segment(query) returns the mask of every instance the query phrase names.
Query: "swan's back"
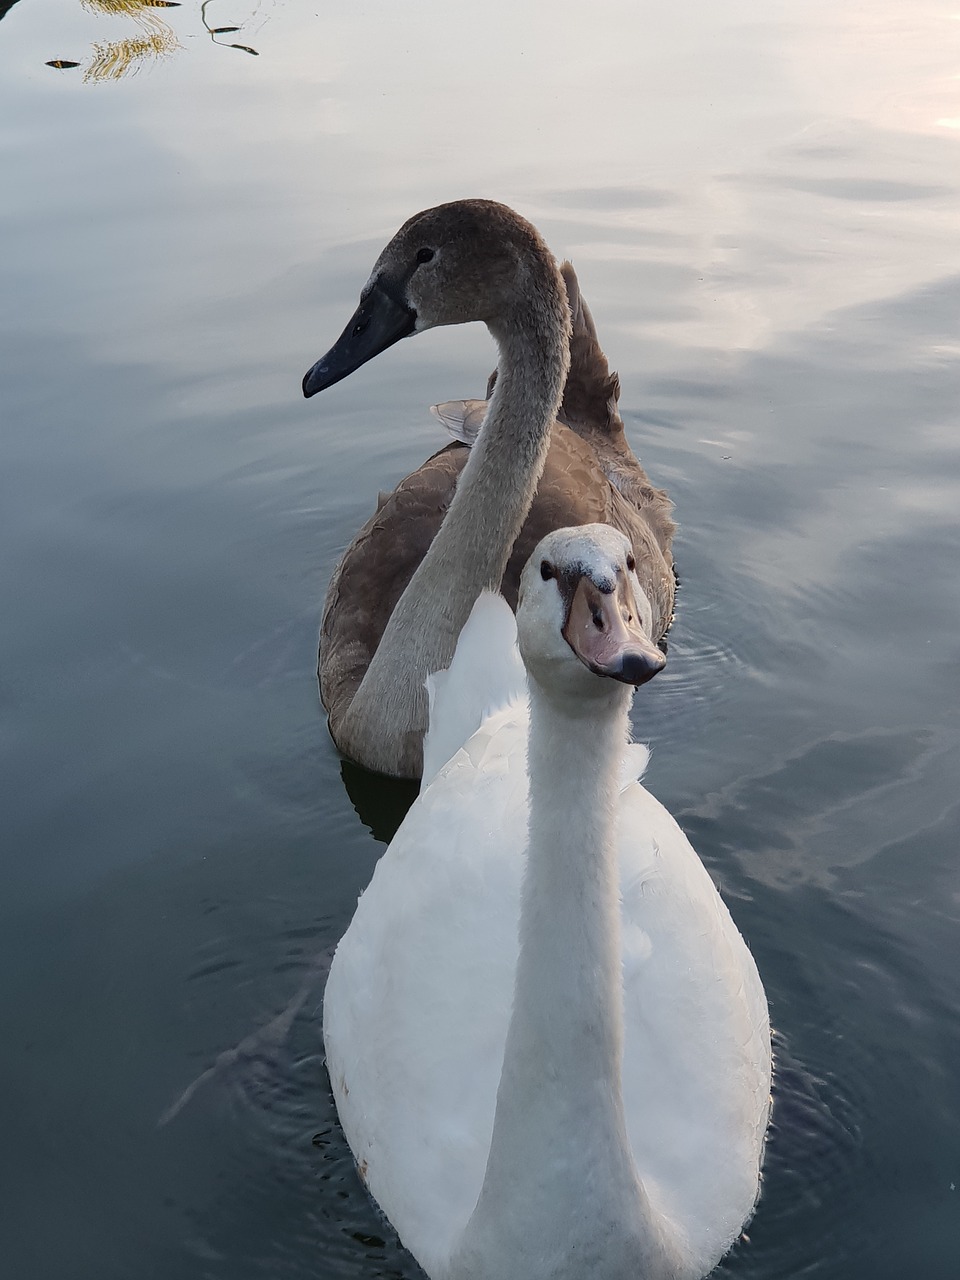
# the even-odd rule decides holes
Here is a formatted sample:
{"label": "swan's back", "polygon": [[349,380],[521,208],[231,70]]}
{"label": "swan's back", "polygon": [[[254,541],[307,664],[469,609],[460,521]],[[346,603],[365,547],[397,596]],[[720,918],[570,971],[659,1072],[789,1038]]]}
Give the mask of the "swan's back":
{"label": "swan's back", "polygon": [[[451,444],[436,454],[386,496],[345,553],[328,589],[321,627],[321,695],[335,739],[340,718],[345,714],[377,647],[392,611],[442,523],[470,450],[462,444]],[[663,636],[672,618],[674,583],[672,560],[660,547],[656,530],[601,472],[592,445],[558,422],[552,429],[549,450],[534,504],[515,542],[501,583],[501,594],[515,609],[522,568],[544,535],[561,526],[605,523],[624,530],[633,542],[642,584],[654,611],[654,640]]]}
{"label": "swan's back", "polygon": [[566,261],[561,267],[572,315],[572,331],[570,343],[571,363],[558,416],[559,420],[591,446],[606,476],[648,525],[656,545],[668,557],[676,527],[673,517],[673,505],[665,490],[653,486],[627,442],[623,420],[619,412],[620,386],[619,376],[611,370],[600,343],[593,317],[582,295],[573,265]]}

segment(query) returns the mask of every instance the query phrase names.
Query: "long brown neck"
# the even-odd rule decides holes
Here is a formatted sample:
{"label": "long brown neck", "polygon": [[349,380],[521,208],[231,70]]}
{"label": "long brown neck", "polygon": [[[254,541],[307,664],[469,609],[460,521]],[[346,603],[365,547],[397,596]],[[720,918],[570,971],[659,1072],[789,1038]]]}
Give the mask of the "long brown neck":
{"label": "long brown neck", "polygon": [[568,367],[569,315],[563,281],[556,266],[547,255],[526,267],[523,291],[507,312],[488,323],[498,345],[501,374],[482,433],[462,473],[446,518],[393,612],[377,650],[337,733],[344,752],[357,755],[375,770],[398,776],[419,777],[422,763],[422,737],[427,725],[426,676],[449,665],[461,630],[479,593],[485,588],[498,589],[515,539],[529,510],[542,470]]}

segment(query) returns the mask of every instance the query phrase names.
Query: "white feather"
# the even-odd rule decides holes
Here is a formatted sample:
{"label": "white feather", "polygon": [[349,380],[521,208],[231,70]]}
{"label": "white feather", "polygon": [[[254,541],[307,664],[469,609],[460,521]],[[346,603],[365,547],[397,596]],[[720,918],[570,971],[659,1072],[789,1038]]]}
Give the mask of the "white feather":
{"label": "white feather", "polygon": [[429,727],[424,739],[423,786],[427,785],[443,765],[493,712],[526,695],[526,675],[518,650],[515,618],[505,600],[498,594],[487,591],[479,596],[460,635],[450,668],[429,676],[426,681],[429,704]]}

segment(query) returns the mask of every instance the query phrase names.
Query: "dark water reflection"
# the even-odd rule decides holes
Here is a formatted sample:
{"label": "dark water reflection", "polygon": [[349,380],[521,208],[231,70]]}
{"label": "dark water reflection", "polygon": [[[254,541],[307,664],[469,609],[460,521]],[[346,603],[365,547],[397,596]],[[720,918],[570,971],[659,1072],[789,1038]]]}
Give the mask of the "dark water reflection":
{"label": "dark water reflection", "polygon": [[[3,790],[0,919],[3,1132],[0,1237],[9,1274],[36,1277],[413,1277],[420,1273],[363,1194],[335,1121],[318,1036],[324,966],[409,795],[337,760],[318,717],[314,668],[319,602],[337,555],[385,488],[440,444],[427,404],[482,391],[492,352],[482,332],[437,332],[389,353],[318,405],[298,400],[299,375],[340,329],[383,238],[416,207],[477,190],[516,203],[573,259],[623,384],[627,429],[650,472],[677,499],[681,588],[667,671],[636,702],[636,731],[654,747],[649,782],[689,832],[759,960],[776,1028],[776,1104],[760,1207],[744,1241],[720,1267],[726,1276],[953,1280],[960,1267],[958,648],[960,463],[960,255],[956,249],[957,131],[947,93],[951,38],[932,9],[812,5],[801,15],[699,6],[695,25],[652,5],[610,10],[620,41],[600,37],[572,8],[534,60],[497,42],[516,17],[500,0],[460,31],[498,92],[464,95],[453,66],[451,15],[429,0],[409,53],[409,14],[218,8],[215,25],[238,25],[259,59],[212,49],[197,4],[161,12],[183,49],[138,77],[93,85],[42,63],[87,48],[112,19],[74,4],[19,0],[0,25],[0,108],[8,121],[0,267],[2,431],[0,435],[0,764]],[[553,65],[571,66],[579,107],[555,140]]]}

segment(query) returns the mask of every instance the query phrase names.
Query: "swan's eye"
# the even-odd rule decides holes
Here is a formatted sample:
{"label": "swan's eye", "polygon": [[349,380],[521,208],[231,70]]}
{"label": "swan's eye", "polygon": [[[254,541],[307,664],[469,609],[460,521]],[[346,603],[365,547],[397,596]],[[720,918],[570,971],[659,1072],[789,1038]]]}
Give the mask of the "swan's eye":
{"label": "swan's eye", "polygon": [[417,262],[422,264],[431,261],[435,255],[435,251],[431,248],[427,247],[423,247],[418,250],[416,257]]}
{"label": "swan's eye", "polygon": [[626,564],[628,571],[632,572],[636,569],[636,564],[635,557],[631,554],[629,554],[626,560]]}
{"label": "swan's eye", "polygon": [[369,325],[370,321],[368,317],[356,323],[351,333],[351,337],[356,337],[363,333]]}
{"label": "swan's eye", "polygon": [[545,581],[549,581],[555,577],[555,571],[553,566],[545,558],[541,563],[540,570],[542,579]]}

